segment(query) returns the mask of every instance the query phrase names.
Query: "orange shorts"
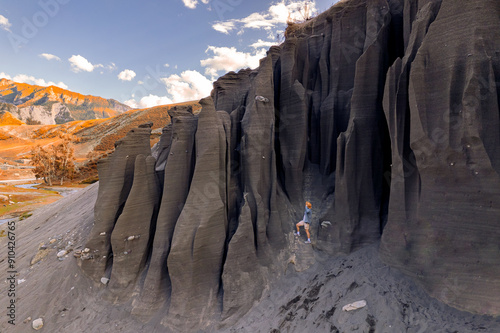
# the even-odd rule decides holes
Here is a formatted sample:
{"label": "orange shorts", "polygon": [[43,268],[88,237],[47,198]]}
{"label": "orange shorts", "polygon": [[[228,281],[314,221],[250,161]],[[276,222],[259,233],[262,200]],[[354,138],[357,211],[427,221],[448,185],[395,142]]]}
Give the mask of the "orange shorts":
{"label": "orange shorts", "polygon": [[304,226],[305,231],[306,230],[309,230],[309,225],[311,224],[307,223],[303,222],[305,221],[301,221],[296,225],[300,226]]}

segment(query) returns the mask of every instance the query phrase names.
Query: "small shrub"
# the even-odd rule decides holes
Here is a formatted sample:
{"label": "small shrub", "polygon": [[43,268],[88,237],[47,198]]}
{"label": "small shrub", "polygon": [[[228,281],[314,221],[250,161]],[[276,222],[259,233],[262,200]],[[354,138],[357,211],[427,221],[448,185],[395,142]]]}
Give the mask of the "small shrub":
{"label": "small shrub", "polygon": [[33,214],[29,212],[26,212],[22,213],[19,217],[19,221],[21,221],[28,218],[32,216]]}

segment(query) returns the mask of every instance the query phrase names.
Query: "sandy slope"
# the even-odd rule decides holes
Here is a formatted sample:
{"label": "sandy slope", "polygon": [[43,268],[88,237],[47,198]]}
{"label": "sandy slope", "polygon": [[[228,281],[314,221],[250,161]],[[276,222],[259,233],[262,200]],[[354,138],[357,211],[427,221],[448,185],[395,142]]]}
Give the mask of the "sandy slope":
{"label": "sandy slope", "polygon": [[[271,290],[265,294],[262,302],[256,306],[242,319],[228,328],[214,326],[214,331],[235,332],[450,332],[500,332],[500,319],[477,316],[455,310],[429,297],[409,279],[397,271],[386,266],[379,260],[377,248],[376,243],[346,257],[328,258],[320,253],[315,252],[317,262],[306,271],[297,273],[291,263],[283,279],[276,282]],[[142,324],[129,315],[129,304],[122,306],[113,306],[101,298],[105,293],[104,285],[94,285],[82,273],[72,252],[61,261],[57,257],[57,251],[64,249],[81,249],[93,223],[93,210],[98,184],[94,184],[35,212],[33,217],[16,224],[16,279],[26,281],[16,286],[16,326],[9,325],[3,309],[0,318],[0,332],[32,332],[31,322],[22,322],[29,317],[33,320],[40,317],[44,320],[43,332],[166,332],[155,317],[149,324]],[[7,239],[3,236],[0,240],[0,277],[0,307],[5,310],[8,304],[7,289]],[[364,308],[353,312],[342,312],[342,306],[357,300],[366,300],[368,305]],[[47,246],[47,255],[41,262],[30,266],[30,262],[42,243]],[[311,252],[310,245],[303,244],[302,239],[296,239],[297,255]],[[57,240],[50,245],[51,238]]]}
{"label": "sandy slope", "polygon": [[[349,255],[320,261],[305,272],[296,273],[291,266],[284,279],[276,282],[272,290],[264,296],[264,300],[241,320],[225,332],[239,333],[262,332],[282,333],[289,332],[406,332],[411,333],[438,332],[500,332],[500,319],[478,316],[456,310],[428,296],[423,290],[407,277],[382,263],[378,254],[378,245],[374,244]],[[350,303],[366,299],[367,307],[350,312],[342,311],[342,307]]]}

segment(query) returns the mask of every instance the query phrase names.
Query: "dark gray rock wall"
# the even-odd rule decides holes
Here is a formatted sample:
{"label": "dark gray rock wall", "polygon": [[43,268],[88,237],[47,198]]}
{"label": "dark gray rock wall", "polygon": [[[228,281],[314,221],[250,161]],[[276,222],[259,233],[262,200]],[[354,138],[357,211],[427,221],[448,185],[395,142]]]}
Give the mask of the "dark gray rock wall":
{"label": "dark gray rock wall", "polygon": [[111,234],[111,244],[113,256],[113,262],[109,286],[113,300],[121,302],[127,300],[130,296],[136,281],[145,266],[149,250],[151,225],[156,219],[158,211],[160,193],[157,179],[154,171],[155,159],[151,156],[137,155],[135,162],[133,184],[122,213],[118,218]]}
{"label": "dark gray rock wall", "polygon": [[[421,8],[410,35],[405,57],[394,64],[388,74],[385,103],[393,144],[393,180],[389,221],[382,237],[381,253],[387,262],[418,278],[433,296],[458,308],[490,314],[499,314],[500,274],[500,249],[497,244],[500,237],[500,171],[498,167],[500,142],[499,99],[500,4],[495,1],[442,1],[430,2]],[[451,24],[467,20],[467,25]]]}
{"label": "dark gray rock wall", "polygon": [[[201,101],[202,111],[197,117],[183,107],[171,111],[172,124],[167,128],[153,154],[157,159],[155,170],[162,196],[156,219],[153,191],[147,189],[153,178],[150,172],[133,171],[137,155],[150,155],[148,129],[134,130],[100,168],[101,185],[95,209],[96,221],[87,245],[90,253],[82,255],[82,269],[97,282],[110,269],[109,292],[120,300],[135,286],[131,304],[133,314],[146,321],[153,320],[175,331],[209,330],[233,323],[259,301],[273,279],[295,263],[297,271],[314,263],[314,252],[333,255],[348,253],[381,239],[380,253],[386,262],[417,278],[431,294],[450,305],[476,313],[500,315],[500,268],[498,240],[500,236],[500,170],[499,53],[500,3],[492,0],[374,0],[343,1],[314,19],[290,27],[284,44],[271,48],[257,70],[247,69],[221,77],[215,84],[211,96]],[[133,256],[127,269],[118,252],[112,265],[108,258],[124,248],[119,239],[136,228],[147,228],[147,222],[133,222],[136,212],[129,208],[144,199],[141,217],[152,225],[148,242],[137,242],[137,257]],[[302,216],[305,199],[313,203],[312,247],[290,233]],[[132,184],[143,187],[144,198],[138,198]]]}
{"label": "dark gray rock wall", "polygon": [[86,246],[89,250],[88,257],[90,258],[81,262],[84,272],[97,282],[104,276],[111,259],[111,235],[117,219],[122,211],[131,189],[134,177],[134,172],[135,158],[141,154],[146,156],[150,154],[150,138],[151,128],[137,128],[130,131],[127,136],[115,143],[116,149],[112,156],[100,161],[98,165],[99,178],[101,179],[101,184],[95,206],[95,221]]}
{"label": "dark gray rock wall", "polygon": [[222,122],[218,116],[211,99],[207,98],[200,101],[202,109],[198,119],[198,128],[195,135],[196,145],[196,163],[193,177],[186,202],[175,226],[171,247],[167,262],[172,288],[170,308],[164,324],[190,331],[212,318],[219,304],[218,298],[223,257],[226,234],[226,209],[225,205],[226,189],[225,179],[226,163],[226,137]]}
{"label": "dark gray rock wall", "polygon": [[167,265],[167,258],[169,253],[175,226],[184,206],[189,190],[194,167],[194,136],[197,126],[197,120],[192,114],[185,110],[185,112],[178,112],[172,116],[172,123],[169,130],[164,130],[160,141],[170,142],[166,161],[157,161],[157,170],[159,163],[164,164],[163,194],[156,224],[150,263],[139,299],[134,302],[133,314],[145,318],[150,318],[169,297],[171,288]]}
{"label": "dark gray rock wall", "polygon": [[[244,314],[261,296],[268,277],[265,272],[270,269],[270,258],[275,256],[272,250],[271,245],[277,248],[283,247],[285,231],[281,226],[281,220],[276,201],[277,188],[276,165],[276,155],[274,149],[275,132],[274,127],[275,122],[273,88],[274,84],[273,75],[273,49],[261,62],[258,74],[253,78],[252,87],[248,95],[248,100],[245,113],[241,122],[241,163],[244,167],[241,170],[244,187],[244,200],[236,231],[230,240],[227,251],[227,255],[222,276],[224,290],[223,299],[223,318]],[[274,260],[274,264],[279,266],[279,261]]]}

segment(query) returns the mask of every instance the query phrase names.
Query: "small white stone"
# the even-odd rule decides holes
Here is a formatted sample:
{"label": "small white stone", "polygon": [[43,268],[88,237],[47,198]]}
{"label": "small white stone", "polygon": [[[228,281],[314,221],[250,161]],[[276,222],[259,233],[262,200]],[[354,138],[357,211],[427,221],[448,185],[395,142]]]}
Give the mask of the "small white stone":
{"label": "small white stone", "polygon": [[102,277],[101,279],[101,283],[105,285],[107,285],[109,283],[109,279],[105,277]]}
{"label": "small white stone", "polygon": [[19,285],[23,283],[27,281],[24,279],[18,279],[18,285]]}
{"label": "small white stone", "polygon": [[130,236],[126,239],[129,241],[131,241],[135,239],[135,236]]}
{"label": "small white stone", "polygon": [[365,300],[360,300],[362,301],[356,301],[356,302],[345,305],[342,309],[344,311],[351,311],[359,309],[365,307],[367,304]]}
{"label": "small white stone", "polygon": [[82,251],[85,253],[91,252],[90,251],[90,249],[88,248],[86,248]]}
{"label": "small white stone", "polygon": [[64,257],[68,252],[69,251],[63,250],[62,250],[57,253],[57,257],[60,258]]}
{"label": "small white stone", "polygon": [[43,326],[43,319],[41,318],[39,318],[35,320],[32,323],[32,325],[33,329],[38,330],[40,330]]}
{"label": "small white stone", "polygon": [[321,224],[322,228],[326,228],[330,226],[331,226],[331,222],[329,221],[325,221],[321,222]]}
{"label": "small white stone", "polygon": [[102,232],[101,231],[100,236],[102,236],[106,235],[106,232]]}
{"label": "small white stone", "polygon": [[263,102],[265,103],[269,102],[269,99],[262,96],[256,96],[255,99],[257,101]]}

